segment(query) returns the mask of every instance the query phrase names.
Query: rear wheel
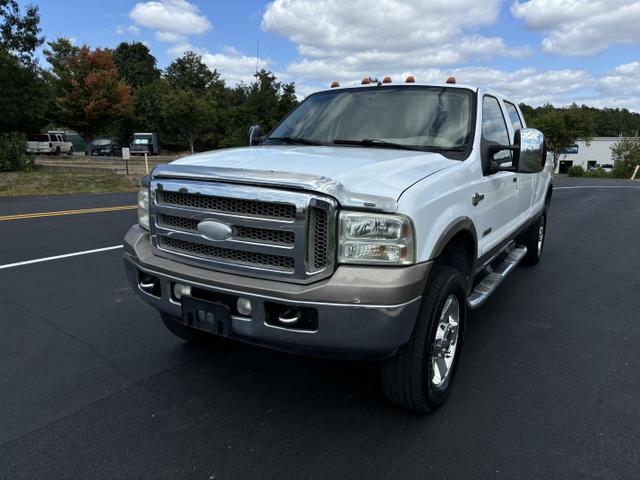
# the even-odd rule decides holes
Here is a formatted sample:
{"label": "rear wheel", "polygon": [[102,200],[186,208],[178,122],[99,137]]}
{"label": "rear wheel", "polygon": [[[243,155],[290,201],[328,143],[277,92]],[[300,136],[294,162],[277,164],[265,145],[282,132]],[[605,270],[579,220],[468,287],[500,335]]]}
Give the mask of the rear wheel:
{"label": "rear wheel", "polygon": [[546,233],[546,210],[539,217],[527,230],[519,239],[519,243],[527,247],[527,253],[522,262],[527,265],[537,265],[540,261],[544,245]]}
{"label": "rear wheel", "polygon": [[385,361],[381,367],[381,378],[383,392],[389,401],[406,409],[420,413],[427,413],[442,405],[449,395],[462,347],[462,341],[467,311],[466,304],[466,293],[462,275],[455,269],[443,266],[434,266],[419,315],[411,339],[391,358]]}

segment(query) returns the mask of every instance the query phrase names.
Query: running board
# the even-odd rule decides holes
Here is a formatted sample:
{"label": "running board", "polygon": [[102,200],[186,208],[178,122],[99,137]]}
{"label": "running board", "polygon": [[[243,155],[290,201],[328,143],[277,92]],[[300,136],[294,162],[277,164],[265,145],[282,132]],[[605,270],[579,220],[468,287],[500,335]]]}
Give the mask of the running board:
{"label": "running board", "polygon": [[518,246],[509,253],[498,267],[486,276],[474,287],[467,300],[469,308],[473,309],[477,308],[483,304],[513,269],[517,266],[527,253],[527,248],[524,246]]}

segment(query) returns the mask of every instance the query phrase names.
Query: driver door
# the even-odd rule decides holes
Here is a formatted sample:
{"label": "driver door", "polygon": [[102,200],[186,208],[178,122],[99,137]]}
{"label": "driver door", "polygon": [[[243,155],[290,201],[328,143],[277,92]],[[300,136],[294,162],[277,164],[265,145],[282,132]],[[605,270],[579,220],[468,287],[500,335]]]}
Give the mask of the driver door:
{"label": "driver door", "polygon": [[482,161],[483,177],[479,185],[476,209],[478,230],[479,250],[480,255],[488,255],[496,248],[502,246],[503,242],[507,240],[514,226],[517,213],[517,174],[513,172],[503,171],[491,173],[489,166],[492,160],[499,163],[507,163],[512,162],[512,153],[507,150],[501,151],[491,156],[488,146],[492,144],[510,145],[510,139],[508,127],[500,103],[496,97],[489,95],[484,95],[482,102]]}

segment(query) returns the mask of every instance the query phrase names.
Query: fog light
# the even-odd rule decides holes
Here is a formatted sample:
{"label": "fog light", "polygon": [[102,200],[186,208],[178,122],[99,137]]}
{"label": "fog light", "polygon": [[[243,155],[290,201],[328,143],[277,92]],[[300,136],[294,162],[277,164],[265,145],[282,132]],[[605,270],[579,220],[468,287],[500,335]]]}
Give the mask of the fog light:
{"label": "fog light", "polygon": [[237,301],[237,309],[238,313],[244,316],[250,316],[251,314],[252,308],[251,301],[247,298],[243,297],[239,297]]}
{"label": "fog light", "polygon": [[191,286],[187,285],[179,284],[176,283],[173,290],[174,296],[177,300],[180,300],[182,296],[190,296],[191,294]]}

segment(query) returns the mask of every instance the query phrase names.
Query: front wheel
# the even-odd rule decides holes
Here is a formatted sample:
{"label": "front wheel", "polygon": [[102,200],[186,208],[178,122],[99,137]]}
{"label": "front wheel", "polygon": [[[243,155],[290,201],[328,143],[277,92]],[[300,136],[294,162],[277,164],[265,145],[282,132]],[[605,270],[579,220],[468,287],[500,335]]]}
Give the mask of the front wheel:
{"label": "front wheel", "polygon": [[523,264],[530,265],[537,265],[540,261],[544,245],[546,234],[546,212],[543,212],[539,217],[525,232],[519,240],[519,242],[527,247],[527,253],[523,260]]}
{"label": "front wheel", "polygon": [[73,147],[71,147],[68,152],[67,154],[68,156],[72,156],[73,154]]}
{"label": "front wheel", "polygon": [[398,350],[396,354],[381,365],[381,379],[383,392],[389,401],[411,411],[422,413],[428,413],[444,403],[449,394],[462,348],[462,342],[467,311],[466,302],[466,292],[463,277],[456,269],[443,266],[434,266],[424,295],[423,302],[411,339]]}

